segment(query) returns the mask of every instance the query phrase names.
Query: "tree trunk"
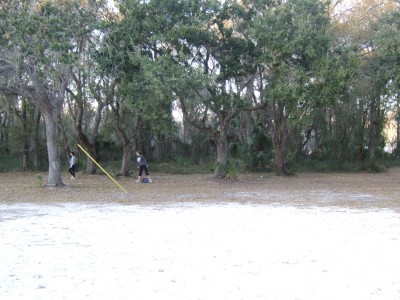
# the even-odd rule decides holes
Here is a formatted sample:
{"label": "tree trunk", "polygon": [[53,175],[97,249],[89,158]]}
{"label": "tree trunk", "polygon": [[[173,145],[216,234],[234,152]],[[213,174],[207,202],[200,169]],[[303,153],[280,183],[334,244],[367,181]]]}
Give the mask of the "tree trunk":
{"label": "tree trunk", "polygon": [[[103,103],[99,97],[96,97],[98,105],[96,111],[93,125],[90,130],[90,126],[87,126],[85,133],[84,130],[84,122],[83,122],[85,111],[84,101],[80,95],[76,99],[77,107],[78,107],[75,127],[78,134],[79,139],[83,144],[86,150],[90,155],[93,159],[97,161],[97,153],[95,148],[96,142],[97,137],[100,124],[102,112],[104,106]],[[90,174],[96,174],[97,170],[96,165],[91,158],[87,157],[86,169],[85,173]],[[90,131],[90,135],[87,133]]]}
{"label": "tree trunk", "polygon": [[197,132],[197,130],[192,130],[191,140],[190,144],[191,148],[191,163],[195,165],[198,164],[199,164],[201,156],[201,137],[200,133]]}
{"label": "tree trunk", "polygon": [[127,143],[125,143],[123,149],[123,155],[122,164],[121,166],[120,175],[125,176],[130,176],[130,167],[132,152],[133,147],[133,143],[131,142]]}
{"label": "tree trunk", "polygon": [[242,112],[240,116],[240,126],[241,124],[240,130],[241,134],[240,139],[241,137],[241,142],[248,142],[249,139],[251,135],[251,112],[247,111],[243,112]]}
{"label": "tree trunk", "polygon": [[275,131],[273,142],[275,155],[275,167],[277,175],[281,176],[286,174],[285,173],[285,158],[283,140],[282,131],[278,129],[276,133]]}
{"label": "tree trunk", "polygon": [[25,172],[28,169],[29,153],[29,139],[28,126],[27,109],[26,104],[27,106],[26,100],[22,99],[21,107],[22,111],[21,113],[22,133],[22,147],[23,145],[22,154],[22,167]]}
{"label": "tree trunk", "polygon": [[288,167],[286,162],[287,158],[287,138],[288,134],[287,127],[286,118],[283,111],[284,107],[279,107],[279,120],[276,121],[273,127],[273,144],[275,155],[275,167],[277,175],[281,176],[290,174],[291,172]]}
{"label": "tree trunk", "polygon": [[[93,160],[88,157],[87,158],[86,172],[87,174],[91,174],[93,175],[97,173],[96,165],[93,161]],[[96,147],[92,144],[90,143],[84,146],[87,148],[85,149],[90,155],[93,159],[97,160],[97,154],[95,148]]]}
{"label": "tree trunk", "polygon": [[400,121],[399,114],[400,112],[397,112],[398,115],[396,117],[396,141],[395,156],[398,157],[400,156]]}
{"label": "tree trunk", "polygon": [[358,125],[356,129],[356,142],[358,150],[357,151],[358,160],[363,160],[365,159],[364,152],[364,131],[365,125],[364,108],[364,101],[362,97],[359,100],[357,110]]}
{"label": "tree trunk", "polygon": [[226,178],[227,174],[227,170],[228,150],[228,142],[226,130],[225,125],[221,125],[220,128],[220,133],[219,138],[214,138],[215,144],[216,142],[217,154],[217,165],[214,171],[214,178]]}
{"label": "tree trunk", "polygon": [[370,107],[370,131],[369,152],[369,157],[372,162],[376,159],[376,155],[377,141],[378,140],[377,135],[378,130],[377,129],[377,121],[378,123],[377,117],[376,98],[374,95],[371,100]]}
{"label": "tree trunk", "polygon": [[37,111],[36,120],[34,135],[34,146],[33,165],[36,170],[37,170],[39,166],[39,156],[40,142],[39,133],[40,127],[41,113],[38,109]]}
{"label": "tree trunk", "polygon": [[57,144],[57,139],[56,124],[53,117],[47,112],[45,113],[46,125],[47,146],[49,167],[48,180],[47,185],[52,186],[61,187],[59,186],[64,186],[61,175],[61,168],[60,155]]}

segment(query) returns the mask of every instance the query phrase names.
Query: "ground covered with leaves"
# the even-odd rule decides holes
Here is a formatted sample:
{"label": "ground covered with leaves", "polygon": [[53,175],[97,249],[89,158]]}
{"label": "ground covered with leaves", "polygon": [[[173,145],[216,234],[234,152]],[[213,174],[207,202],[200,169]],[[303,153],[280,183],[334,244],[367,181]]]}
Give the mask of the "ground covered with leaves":
{"label": "ground covered with leaves", "polygon": [[64,187],[59,188],[43,187],[47,179],[47,173],[20,172],[0,173],[0,201],[4,203],[26,202],[34,203],[80,202],[87,203],[91,202],[151,205],[158,205],[189,202],[220,203],[245,203],[275,205],[289,205],[298,207],[329,206],[363,209],[385,208],[400,211],[400,168],[394,168],[382,173],[300,173],[294,176],[286,177],[278,177],[271,173],[262,173],[243,174],[236,180],[226,179],[214,180],[211,174],[193,175],[152,174],[153,183],[144,184],[136,183],[136,178],[118,178],[117,181],[126,192],[123,191],[105,175],[89,175],[79,172],[74,180],[70,179],[67,173],[63,174]]}

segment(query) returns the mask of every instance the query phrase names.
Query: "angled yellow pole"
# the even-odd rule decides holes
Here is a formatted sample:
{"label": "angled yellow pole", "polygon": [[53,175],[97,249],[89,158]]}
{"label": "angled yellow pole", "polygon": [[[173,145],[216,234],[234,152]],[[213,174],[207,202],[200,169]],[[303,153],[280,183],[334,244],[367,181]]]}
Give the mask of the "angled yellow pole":
{"label": "angled yellow pole", "polygon": [[80,145],[77,142],[78,147],[96,164],[113,182],[123,191],[126,193],[128,193],[111,175],[98,163],[96,162],[94,158],[92,158],[90,154]]}

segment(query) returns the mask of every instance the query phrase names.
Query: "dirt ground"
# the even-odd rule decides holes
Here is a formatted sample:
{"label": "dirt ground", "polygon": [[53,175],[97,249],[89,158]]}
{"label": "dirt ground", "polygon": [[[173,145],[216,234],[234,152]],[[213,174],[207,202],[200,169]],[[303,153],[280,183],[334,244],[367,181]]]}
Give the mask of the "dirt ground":
{"label": "dirt ground", "polygon": [[64,188],[41,187],[47,180],[47,173],[17,172],[0,174],[0,202],[5,203],[13,203],[17,202],[38,203],[78,202],[89,203],[112,203],[150,205],[163,205],[194,202],[199,203],[240,203],[278,205],[290,205],[300,207],[339,207],[362,209],[389,209],[400,212],[400,168],[393,168],[384,173],[301,173],[291,177],[278,177],[271,173],[257,173],[241,175],[238,180],[213,180],[210,175],[182,175],[152,174],[153,182],[148,184],[139,184],[135,182],[136,178],[118,178],[118,182],[127,192],[123,191],[105,175],[88,175],[78,172],[76,180],[71,180],[67,174],[63,173]]}

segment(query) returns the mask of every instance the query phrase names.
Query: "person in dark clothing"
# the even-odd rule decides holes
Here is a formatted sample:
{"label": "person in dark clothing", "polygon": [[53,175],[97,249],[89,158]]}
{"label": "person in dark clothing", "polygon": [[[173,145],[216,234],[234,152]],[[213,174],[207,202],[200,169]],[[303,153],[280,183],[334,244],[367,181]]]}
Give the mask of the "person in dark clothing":
{"label": "person in dark clothing", "polygon": [[76,165],[76,158],[74,152],[71,151],[69,154],[70,155],[69,164],[69,172],[71,175],[71,179],[75,179]]}
{"label": "person in dark clothing", "polygon": [[141,151],[137,151],[136,153],[137,157],[137,165],[139,169],[139,173],[137,181],[137,183],[140,183],[141,181],[143,171],[144,171],[148,179],[148,182],[152,182],[152,180],[150,178],[147,166],[147,162]]}

